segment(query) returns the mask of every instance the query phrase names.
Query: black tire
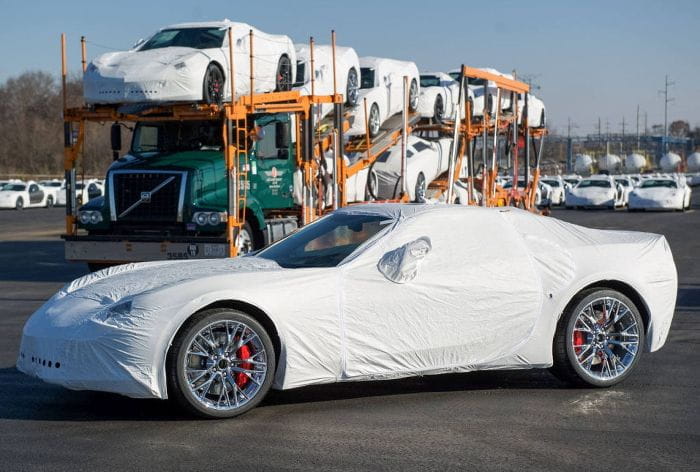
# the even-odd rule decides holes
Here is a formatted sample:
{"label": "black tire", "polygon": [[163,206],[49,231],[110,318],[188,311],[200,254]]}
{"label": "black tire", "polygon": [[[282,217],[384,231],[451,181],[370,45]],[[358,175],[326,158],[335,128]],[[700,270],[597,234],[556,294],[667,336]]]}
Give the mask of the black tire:
{"label": "black tire", "polygon": [[355,68],[351,68],[348,72],[346,87],[346,104],[353,107],[357,105],[359,98],[359,79],[357,71]]}
{"label": "black tire", "polygon": [[438,94],[435,99],[434,106],[434,118],[435,122],[439,124],[443,122],[445,116],[444,101],[442,95]]}
{"label": "black tire", "polygon": [[15,209],[18,210],[23,210],[24,208],[24,201],[22,197],[18,197],[17,201],[16,199]]}
{"label": "black tire", "polygon": [[419,203],[424,203],[426,200],[427,183],[424,175],[422,172],[418,174],[414,191],[414,202]]}
{"label": "black tire", "polygon": [[[250,410],[258,405],[269,391],[273,381],[276,367],[276,356],[271,338],[260,323],[248,314],[237,310],[226,308],[216,308],[197,313],[187,320],[176,336],[167,356],[166,365],[169,398],[174,401],[190,413],[205,418],[228,418],[238,416]],[[226,320],[244,324],[257,335],[265,351],[265,362],[266,370],[265,377],[253,397],[241,406],[223,410],[215,409],[202,404],[190,389],[185,366],[188,347],[198,333],[212,323]]]}
{"label": "black tire", "polygon": [[50,196],[47,196],[46,204],[46,208],[52,208],[54,205],[53,197],[49,195]]}
{"label": "black tire", "polygon": [[[602,288],[593,288],[581,291],[568,305],[558,323],[553,342],[553,365],[550,372],[562,380],[578,386],[609,387],[622,381],[630,375],[642,354],[645,340],[644,336],[645,332],[643,320],[636,305],[625,295],[615,290]],[[602,379],[591,376],[580,364],[577,360],[573,342],[574,328],[578,314],[592,302],[605,297],[609,297],[620,301],[626,305],[638,328],[638,345],[634,356],[631,362],[621,374],[611,379]]]}
{"label": "black tire", "polygon": [[293,85],[292,69],[291,62],[288,56],[282,55],[278,62],[276,77],[276,91],[290,91]]}
{"label": "black tire", "polygon": [[209,64],[205,73],[203,83],[203,94],[204,102],[208,104],[221,104],[223,101],[225,81],[223,71],[215,64]]}
{"label": "black tire", "polygon": [[370,108],[369,115],[369,128],[370,136],[374,138],[380,133],[381,123],[379,113],[379,109],[377,104],[373,103]]}
{"label": "black tire", "polygon": [[415,112],[418,107],[419,97],[419,93],[418,84],[416,80],[412,78],[409,88],[409,95],[408,99],[409,101],[408,105],[411,112]]}

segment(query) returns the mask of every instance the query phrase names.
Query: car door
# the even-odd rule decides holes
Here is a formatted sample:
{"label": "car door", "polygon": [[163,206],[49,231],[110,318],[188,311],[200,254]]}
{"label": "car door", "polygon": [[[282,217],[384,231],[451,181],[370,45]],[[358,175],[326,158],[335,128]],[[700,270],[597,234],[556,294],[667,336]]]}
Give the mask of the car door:
{"label": "car door", "polygon": [[41,189],[37,184],[31,184],[28,189],[29,197],[29,203],[32,205],[40,205],[43,201],[44,197],[44,193]]}
{"label": "car door", "polygon": [[[367,378],[473,368],[507,356],[529,337],[541,309],[542,297],[539,278],[520,238],[497,211],[474,208],[443,208],[401,220],[379,241],[355,259],[341,266],[341,325],[343,348],[343,375],[347,378]],[[399,281],[384,267],[399,254],[409,257],[418,244],[417,258],[426,248],[426,241],[430,248],[425,256],[416,262],[415,278]],[[412,267],[410,260],[400,268]]]}

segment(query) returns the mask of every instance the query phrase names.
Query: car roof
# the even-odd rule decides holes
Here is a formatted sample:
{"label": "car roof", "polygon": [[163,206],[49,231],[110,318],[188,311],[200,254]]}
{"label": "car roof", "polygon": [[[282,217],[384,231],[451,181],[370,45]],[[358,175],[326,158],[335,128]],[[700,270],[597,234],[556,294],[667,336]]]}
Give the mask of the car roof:
{"label": "car roof", "polygon": [[252,26],[246,23],[238,22],[234,22],[227,19],[218,21],[200,22],[191,22],[174,24],[161,28],[161,30],[172,29],[197,28],[225,28],[232,27],[236,28],[239,27],[243,28],[246,32],[251,29],[253,29]]}

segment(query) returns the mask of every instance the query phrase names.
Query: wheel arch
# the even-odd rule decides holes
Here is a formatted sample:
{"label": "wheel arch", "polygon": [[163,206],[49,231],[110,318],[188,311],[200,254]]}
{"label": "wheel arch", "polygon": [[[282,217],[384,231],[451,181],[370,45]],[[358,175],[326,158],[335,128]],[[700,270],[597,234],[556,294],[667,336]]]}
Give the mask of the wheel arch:
{"label": "wheel arch", "polygon": [[[225,82],[228,80],[228,75],[225,68],[223,66],[220,62],[214,59],[211,59],[207,65],[207,68],[211,65],[218,67],[222,74]],[[205,72],[206,74],[206,70],[205,68]]]}
{"label": "wheel arch", "polygon": [[621,293],[631,300],[638,309],[644,323],[645,334],[648,333],[651,317],[649,308],[644,300],[637,290],[629,284],[620,280],[610,279],[605,279],[590,283],[579,290],[571,297],[562,313],[566,312],[577,301],[577,297],[584,291],[591,289],[604,289],[615,290]]}

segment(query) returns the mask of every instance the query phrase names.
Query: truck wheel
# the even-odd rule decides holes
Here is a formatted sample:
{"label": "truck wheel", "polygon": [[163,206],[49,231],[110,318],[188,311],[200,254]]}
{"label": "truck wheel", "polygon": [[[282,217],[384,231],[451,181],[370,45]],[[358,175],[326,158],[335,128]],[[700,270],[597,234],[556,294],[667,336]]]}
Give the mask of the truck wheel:
{"label": "truck wheel", "polygon": [[16,210],[22,210],[24,207],[24,202],[22,197],[19,197],[16,202],[15,207]]}
{"label": "truck wheel", "polygon": [[203,90],[203,95],[204,101],[208,104],[221,104],[223,100],[223,96],[224,78],[223,73],[219,67],[214,64],[209,64],[204,75]]}
{"label": "truck wheel", "polygon": [[207,418],[229,418],[243,414],[258,405],[269,391],[275,374],[276,358],[272,341],[265,329],[257,320],[243,312],[227,308],[205,310],[195,315],[185,323],[174,340],[167,356],[166,367],[169,397],[192,414]]}
{"label": "truck wheel", "polygon": [[241,229],[236,239],[236,244],[239,255],[247,254],[256,250],[255,238],[255,234],[249,222],[246,221],[244,225]]}

